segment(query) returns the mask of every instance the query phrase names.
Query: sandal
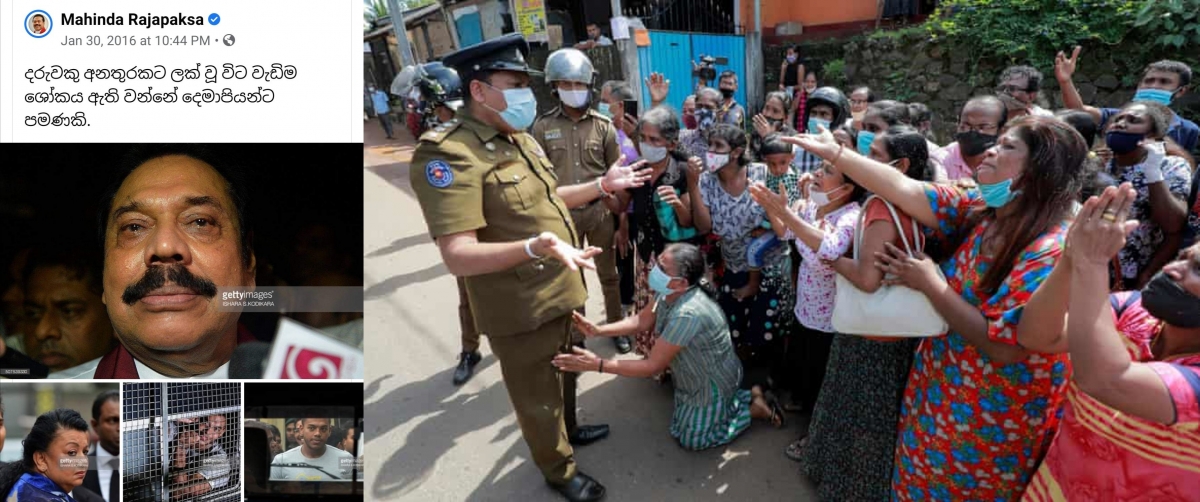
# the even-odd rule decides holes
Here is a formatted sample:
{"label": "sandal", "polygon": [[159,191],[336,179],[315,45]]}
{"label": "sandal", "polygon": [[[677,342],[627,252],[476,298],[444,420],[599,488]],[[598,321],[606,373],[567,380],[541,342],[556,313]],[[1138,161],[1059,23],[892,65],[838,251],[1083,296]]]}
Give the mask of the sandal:
{"label": "sandal", "polygon": [[785,449],[785,453],[789,459],[798,462],[802,462],[805,450],[808,445],[808,435],[793,442]]}
{"label": "sandal", "polygon": [[771,410],[770,422],[776,429],[780,429],[786,427],[786,420],[784,410],[780,405],[778,400],[773,396],[765,396],[767,403]]}

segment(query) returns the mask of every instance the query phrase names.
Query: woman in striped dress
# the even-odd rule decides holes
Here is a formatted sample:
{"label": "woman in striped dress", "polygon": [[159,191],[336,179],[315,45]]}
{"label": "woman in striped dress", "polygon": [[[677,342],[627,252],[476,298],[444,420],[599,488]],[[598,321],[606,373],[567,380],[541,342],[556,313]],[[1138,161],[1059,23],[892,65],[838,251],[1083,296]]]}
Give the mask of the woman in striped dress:
{"label": "woman in striped dress", "polygon": [[654,327],[660,337],[646,360],[605,360],[584,349],[574,348],[574,354],[559,354],[553,362],[562,371],[595,371],[635,377],[650,377],[670,367],[673,376],[675,407],[669,432],[685,449],[699,450],[727,444],[749,427],[752,418],[762,419],[781,427],[783,414],[777,403],[767,401],[757,386],[748,390],[739,388],[742,380],[742,366],[735,354],[724,314],[718,305],[697,286],[705,271],[705,263],[699,248],[690,244],[671,244],[664,251],[648,279],[658,297],[653,309],[643,309],[638,315],[616,323],[598,326],[577,313],[574,318],[576,327],[587,336],[624,336]]}
{"label": "woman in striped dress", "polygon": [[1028,341],[1069,352],[1073,365],[1073,376],[1067,389],[1061,428],[1022,498],[1026,502],[1114,500],[1198,500],[1200,489],[1200,243],[1184,250],[1177,260],[1164,266],[1141,291],[1107,294],[1108,265],[1125,244],[1128,214],[1137,194],[1127,182],[1118,189],[1109,188],[1099,197],[1089,198],[1068,233],[1066,254],[1042,288],[1058,294],[1058,311],[1068,314],[1065,337]]}

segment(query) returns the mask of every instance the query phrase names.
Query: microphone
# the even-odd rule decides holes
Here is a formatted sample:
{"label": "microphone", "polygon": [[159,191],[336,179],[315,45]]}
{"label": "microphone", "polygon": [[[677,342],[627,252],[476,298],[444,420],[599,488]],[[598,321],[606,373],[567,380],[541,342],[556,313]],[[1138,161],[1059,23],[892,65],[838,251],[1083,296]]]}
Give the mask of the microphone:
{"label": "microphone", "polygon": [[266,361],[270,353],[271,345],[264,342],[254,341],[238,345],[233,352],[229,366],[229,379],[262,379],[265,368]]}
{"label": "microphone", "polygon": [[362,350],[337,340],[320,331],[286,317],[280,317],[280,324],[262,377],[270,379],[362,379],[364,372],[364,355]]}

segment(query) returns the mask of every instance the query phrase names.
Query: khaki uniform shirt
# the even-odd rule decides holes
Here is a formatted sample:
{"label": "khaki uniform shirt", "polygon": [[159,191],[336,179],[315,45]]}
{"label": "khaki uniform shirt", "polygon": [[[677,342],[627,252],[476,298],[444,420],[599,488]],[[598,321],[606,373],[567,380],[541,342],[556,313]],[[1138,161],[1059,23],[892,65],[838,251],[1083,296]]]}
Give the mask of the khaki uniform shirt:
{"label": "khaki uniform shirt", "polygon": [[617,161],[620,155],[620,149],[616,136],[616,128],[609,119],[589,108],[578,122],[569,118],[560,106],[541,116],[534,124],[530,132],[546,152],[561,183],[565,185],[573,185],[595,180],[606,173],[609,167]]}
{"label": "khaki uniform shirt", "polygon": [[[525,240],[544,231],[552,232],[565,242],[578,246],[579,242],[566,203],[554,193],[558,182],[550,161],[532,136],[524,132],[506,135],[472,117],[464,110],[457,119],[422,135],[410,165],[410,180],[433,238],[474,230],[480,242],[508,242]],[[506,336],[531,331],[545,323],[583,306],[586,296],[582,273],[571,271],[557,259],[545,257],[538,260],[529,260],[507,270],[464,278],[471,307],[479,331],[490,336]]]}

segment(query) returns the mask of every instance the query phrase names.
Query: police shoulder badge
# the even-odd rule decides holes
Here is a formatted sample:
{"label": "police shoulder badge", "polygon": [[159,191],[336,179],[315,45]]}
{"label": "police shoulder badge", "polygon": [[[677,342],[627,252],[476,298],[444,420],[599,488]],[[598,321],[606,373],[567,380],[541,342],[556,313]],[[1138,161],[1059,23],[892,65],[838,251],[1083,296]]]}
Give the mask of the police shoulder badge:
{"label": "police shoulder badge", "polygon": [[447,163],[441,160],[434,160],[425,165],[426,176],[430,185],[436,188],[445,188],[452,184],[454,176],[452,171]]}

